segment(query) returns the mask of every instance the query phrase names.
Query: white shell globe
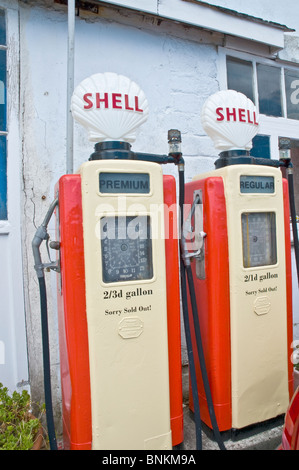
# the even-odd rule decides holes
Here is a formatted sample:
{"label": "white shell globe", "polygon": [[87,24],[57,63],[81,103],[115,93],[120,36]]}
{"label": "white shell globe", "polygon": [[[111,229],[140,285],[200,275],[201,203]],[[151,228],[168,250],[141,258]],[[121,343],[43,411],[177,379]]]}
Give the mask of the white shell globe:
{"label": "white shell globe", "polygon": [[259,127],[259,117],[257,114],[256,108],[253,102],[243,94],[234,90],[224,90],[211,95],[206,101],[202,109],[201,118],[202,124],[205,131],[213,141],[215,148],[221,151],[226,151],[236,149],[250,150],[252,147],[252,139],[257,134]]}
{"label": "white shell globe", "polygon": [[110,72],[95,74],[85,79],[76,87],[72,96],[71,105],[71,109],[74,119],[82,125],[87,130],[89,140],[93,142],[98,142],[116,140],[130,142],[134,142],[136,138],[136,130],[147,120],[148,114],[148,103],[144,93],[136,83],[125,76]]}

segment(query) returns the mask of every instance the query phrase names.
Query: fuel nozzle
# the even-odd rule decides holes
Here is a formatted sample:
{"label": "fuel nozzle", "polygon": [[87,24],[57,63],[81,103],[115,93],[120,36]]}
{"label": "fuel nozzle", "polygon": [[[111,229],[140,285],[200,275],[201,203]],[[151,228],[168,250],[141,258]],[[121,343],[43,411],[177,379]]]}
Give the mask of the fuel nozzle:
{"label": "fuel nozzle", "polygon": [[168,131],[168,137],[169,151],[169,155],[178,160],[180,159],[182,154],[181,151],[181,133],[178,129],[172,129]]}
{"label": "fuel nozzle", "polygon": [[285,166],[288,167],[291,161],[291,140],[287,138],[279,138],[279,160],[284,163]]}

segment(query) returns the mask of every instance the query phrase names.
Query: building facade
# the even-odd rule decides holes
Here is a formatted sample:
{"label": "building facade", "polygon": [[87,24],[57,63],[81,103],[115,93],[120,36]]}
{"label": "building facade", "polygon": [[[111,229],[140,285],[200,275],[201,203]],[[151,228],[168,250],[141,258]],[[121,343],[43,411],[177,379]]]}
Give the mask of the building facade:
{"label": "building facade", "polygon": [[[182,148],[186,164],[187,182],[195,174],[212,170],[217,154],[210,139],[201,126],[200,113],[204,102],[213,93],[230,87],[244,93],[255,102],[260,114],[260,131],[253,143],[253,155],[277,159],[279,138],[288,137],[292,142],[292,154],[295,170],[296,202],[299,207],[299,7],[297,0],[255,0],[251,2],[231,0],[199,1],[195,0],[95,1],[76,2],[75,40],[75,85],[94,73],[113,72],[125,75],[139,84],[148,99],[150,109],[148,121],[141,127],[132,150],[164,154],[168,152],[167,133],[169,129],[179,129],[182,134]],[[68,26],[67,0],[0,0],[0,277],[1,306],[0,311],[0,380],[12,390],[29,387],[35,400],[42,400],[43,381],[39,293],[31,246],[32,239],[54,197],[54,187],[60,176],[66,173]],[[47,274],[53,391],[55,402],[59,404],[59,362],[55,275]],[[73,164],[75,171],[94,151],[83,129],[74,122],[74,143]],[[299,339],[298,318],[294,317],[294,337]],[[294,269],[294,304],[297,300],[296,273]],[[54,221],[49,229],[54,238]],[[165,167],[165,172],[176,171]]]}

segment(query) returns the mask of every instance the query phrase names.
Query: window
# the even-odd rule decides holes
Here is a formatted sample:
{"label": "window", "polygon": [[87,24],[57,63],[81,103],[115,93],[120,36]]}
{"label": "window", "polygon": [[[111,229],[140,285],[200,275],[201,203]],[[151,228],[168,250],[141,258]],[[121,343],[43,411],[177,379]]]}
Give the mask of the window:
{"label": "window", "polygon": [[239,60],[228,56],[227,61],[227,79],[228,89],[232,89],[240,92],[244,94],[254,102],[253,89],[253,70],[252,63],[247,61]]}
{"label": "window", "polygon": [[284,69],[285,81],[285,90],[286,96],[287,114],[287,118],[291,119],[295,119],[299,120],[299,105],[298,107],[299,101],[299,70],[292,70]]}
{"label": "window", "polygon": [[282,116],[282,105],[281,98],[280,79],[281,73],[280,68],[270,66],[261,64],[257,64],[257,76],[258,90],[259,100],[258,98],[259,106],[259,111],[261,114],[265,114],[269,116],[274,116],[278,117]]}
{"label": "window", "polygon": [[6,38],[5,15],[4,11],[0,9],[0,220],[7,220],[7,167],[6,144],[7,123],[6,122]]}
{"label": "window", "polygon": [[234,57],[227,56],[226,60],[227,76],[227,88],[241,92],[254,102],[260,114],[273,117],[286,117],[284,118],[299,120],[299,69],[277,65],[272,65],[270,60],[264,63],[260,60],[245,60]]}
{"label": "window", "polygon": [[252,143],[251,155],[258,158],[266,158],[279,159],[279,141],[280,137],[287,138],[291,141],[291,157],[294,170],[294,183],[296,212],[299,216],[299,87],[299,66],[291,65],[247,53],[243,53],[222,48],[220,52],[223,63],[222,88],[233,89],[243,93],[255,103],[260,116],[260,122],[259,133],[253,138]]}

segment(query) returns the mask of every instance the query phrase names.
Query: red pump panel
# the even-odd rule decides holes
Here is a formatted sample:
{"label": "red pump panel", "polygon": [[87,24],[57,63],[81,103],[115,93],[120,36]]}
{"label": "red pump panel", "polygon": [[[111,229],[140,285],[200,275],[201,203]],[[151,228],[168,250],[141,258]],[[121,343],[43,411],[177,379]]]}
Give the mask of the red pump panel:
{"label": "red pump panel", "polygon": [[[190,208],[193,202],[193,195],[195,190],[202,190],[202,200],[204,209],[203,218],[203,231],[208,234],[205,240],[205,279],[199,280],[196,275],[195,268],[195,262],[192,262],[192,267],[201,333],[210,386],[218,425],[220,431],[231,429],[232,412],[231,391],[230,323],[229,265],[226,211],[223,181],[221,177],[211,177],[196,181],[186,184],[185,192],[186,196],[185,203]],[[197,377],[201,418],[208,426],[212,427],[203,385],[198,357],[195,353],[194,357]],[[191,305],[189,310],[193,350],[197,351],[194,329],[192,322]],[[190,406],[193,410],[192,393],[190,389]]]}
{"label": "red pump panel", "polygon": [[279,450],[299,450],[299,386],[293,396],[290,402],[287,412],[286,412],[284,424],[282,436],[282,443],[279,447]]}
{"label": "red pump panel", "polygon": [[[88,337],[86,316],[84,259],[81,194],[81,180],[80,175],[65,175],[60,179],[56,188],[59,192],[59,205],[58,210],[60,250],[61,275],[58,279],[57,295],[58,301],[59,336],[61,367],[64,449],[89,450],[92,446],[92,431],[89,368]],[[180,303],[178,250],[175,179],[171,176],[164,176],[165,230],[166,238],[165,242],[166,256],[168,327],[169,370],[170,390],[170,410],[173,447],[183,441],[182,382],[181,373]]]}
{"label": "red pump panel", "polygon": [[[194,261],[192,266],[201,331],[209,379],[219,430],[224,431],[231,428],[232,411],[231,396],[231,368],[230,345],[230,321],[229,264],[225,198],[222,178],[216,177],[209,177],[202,180],[195,181],[186,185],[186,204],[192,204],[194,191],[201,189],[204,207],[203,220],[203,229],[208,235],[205,240],[205,280],[197,280]],[[284,209],[285,239],[287,300],[287,328],[288,360],[289,394],[291,398],[293,394],[293,365],[291,361],[292,321],[292,282],[288,187],[287,180],[283,179]],[[202,420],[211,428],[211,424],[198,360],[195,354],[195,360],[199,393],[200,408]],[[197,350],[194,330],[192,326],[192,339],[195,351]],[[190,406],[193,410],[192,392],[190,389]],[[192,325],[192,319],[190,314],[190,320]]]}
{"label": "red pump panel", "polygon": [[288,184],[287,180],[283,178],[283,186],[284,208],[285,241],[286,274],[286,282],[287,304],[287,332],[288,354],[288,365],[289,387],[289,392],[290,400],[293,395],[294,390],[293,365],[291,358],[291,346],[293,339],[293,326],[292,303],[292,278],[291,255],[290,228],[289,198],[288,189]]}
{"label": "red pump panel", "polygon": [[91,425],[91,412],[89,366],[88,341],[85,296],[85,276],[83,250],[83,239],[81,189],[81,179],[79,175],[65,175],[59,181],[59,205],[58,207],[61,275],[58,279],[58,287],[57,292],[58,304],[59,334],[62,394],[63,420],[64,448],[73,450],[78,449],[86,450],[91,449],[92,438]]}
{"label": "red pump panel", "polygon": [[180,311],[179,265],[178,250],[177,215],[176,192],[176,185],[174,177],[165,175],[163,176],[164,189],[165,219],[165,245],[166,267],[167,297],[168,344],[169,364],[170,404],[172,439],[173,446],[177,445],[183,441],[183,419],[182,396],[181,346]]}

